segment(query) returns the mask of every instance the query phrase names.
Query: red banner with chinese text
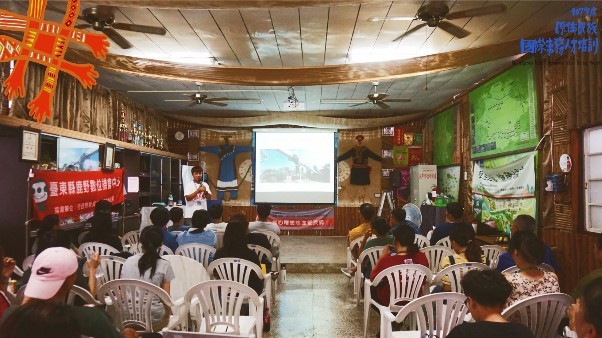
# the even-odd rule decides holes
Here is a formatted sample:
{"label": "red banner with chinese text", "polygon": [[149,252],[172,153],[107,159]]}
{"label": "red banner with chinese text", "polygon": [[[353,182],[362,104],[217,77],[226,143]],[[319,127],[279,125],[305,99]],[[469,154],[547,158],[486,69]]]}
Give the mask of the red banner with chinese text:
{"label": "red banner with chinese text", "polygon": [[60,172],[54,171],[34,171],[34,177],[31,182],[33,206],[33,218],[40,220],[50,214],[56,214],[61,218],[77,216],[93,211],[96,202],[100,200],[107,200],[114,204],[124,202],[123,175],[123,169],[116,169],[112,172],[98,171],[64,171]]}
{"label": "red banner with chinese text", "polygon": [[334,229],[334,208],[330,207],[326,208],[305,210],[298,210],[294,209],[290,210],[272,209],[268,220],[277,224],[281,230],[311,230]]}
{"label": "red banner with chinese text", "polygon": [[404,129],[399,127],[395,127],[394,130],[393,145],[396,146],[400,146],[404,145],[404,138],[403,140]]}

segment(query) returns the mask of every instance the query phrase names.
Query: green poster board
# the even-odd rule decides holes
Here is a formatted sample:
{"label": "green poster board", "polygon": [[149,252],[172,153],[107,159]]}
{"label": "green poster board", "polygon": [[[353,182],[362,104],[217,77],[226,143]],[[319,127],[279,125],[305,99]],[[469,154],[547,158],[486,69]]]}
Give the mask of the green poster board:
{"label": "green poster board", "polygon": [[452,107],[434,116],[433,151],[433,163],[436,165],[446,165],[453,164],[453,153],[456,148],[456,134],[457,130],[456,125],[457,116],[456,111],[456,107]]}
{"label": "green poster board", "polygon": [[534,61],[532,60],[515,66],[475,89],[469,93],[471,128],[471,154],[473,159],[493,155],[497,155],[535,147],[539,141],[538,120],[538,110],[535,77]]}

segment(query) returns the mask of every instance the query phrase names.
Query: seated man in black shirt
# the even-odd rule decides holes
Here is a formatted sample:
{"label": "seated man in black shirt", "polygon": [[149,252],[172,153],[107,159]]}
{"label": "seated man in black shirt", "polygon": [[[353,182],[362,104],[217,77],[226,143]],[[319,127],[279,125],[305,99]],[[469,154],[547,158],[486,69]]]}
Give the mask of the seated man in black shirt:
{"label": "seated man in black shirt", "polygon": [[432,235],[430,239],[430,245],[434,245],[440,240],[445,237],[449,236],[453,228],[460,226],[470,228],[470,232],[475,235],[474,229],[470,223],[463,223],[463,216],[464,210],[460,203],[453,202],[446,205],[446,222],[436,225],[433,231]]}
{"label": "seated man in black shirt", "polygon": [[447,336],[447,338],[479,338],[483,337],[492,338],[534,338],[534,336],[527,327],[520,324],[506,321],[501,315],[507,299],[510,295],[512,291],[512,286],[500,272],[496,270],[473,270],[466,273],[462,279],[461,285],[467,298],[466,302],[473,319],[477,322],[473,323],[466,322],[453,328]]}

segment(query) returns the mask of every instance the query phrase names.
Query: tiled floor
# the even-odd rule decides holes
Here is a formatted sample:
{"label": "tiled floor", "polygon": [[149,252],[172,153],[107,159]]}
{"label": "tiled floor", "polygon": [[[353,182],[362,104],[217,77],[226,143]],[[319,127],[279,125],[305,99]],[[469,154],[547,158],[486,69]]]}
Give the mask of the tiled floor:
{"label": "tiled floor", "polygon": [[[353,297],[353,285],[342,273],[322,273],[316,274],[288,273],[286,283],[280,285],[272,315],[271,331],[263,334],[265,338],[306,337],[330,337],[334,338],[353,337],[363,337],[363,303],[357,306]],[[378,331],[379,321],[377,313],[371,310],[368,336],[373,338]]]}
{"label": "tiled floor", "polygon": [[346,259],[347,237],[321,236],[281,236],[280,258],[282,263],[337,263],[344,264]]}

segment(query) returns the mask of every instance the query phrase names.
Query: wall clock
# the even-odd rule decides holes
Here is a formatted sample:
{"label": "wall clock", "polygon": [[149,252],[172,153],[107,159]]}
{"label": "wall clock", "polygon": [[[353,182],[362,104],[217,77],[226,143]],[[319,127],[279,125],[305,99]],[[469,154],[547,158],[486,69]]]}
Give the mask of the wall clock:
{"label": "wall clock", "polygon": [[183,140],[185,136],[183,132],[179,131],[178,130],[175,134],[175,138],[177,141],[181,141]]}
{"label": "wall clock", "polygon": [[345,180],[349,178],[350,174],[350,168],[348,164],[344,161],[342,161],[338,163],[338,181],[340,182]]}
{"label": "wall clock", "polygon": [[[247,159],[242,162],[238,168],[238,173],[240,178],[244,178],[245,181],[251,182],[252,178],[252,169],[250,169],[252,163],[251,159]],[[248,175],[247,173],[248,170]]]}

